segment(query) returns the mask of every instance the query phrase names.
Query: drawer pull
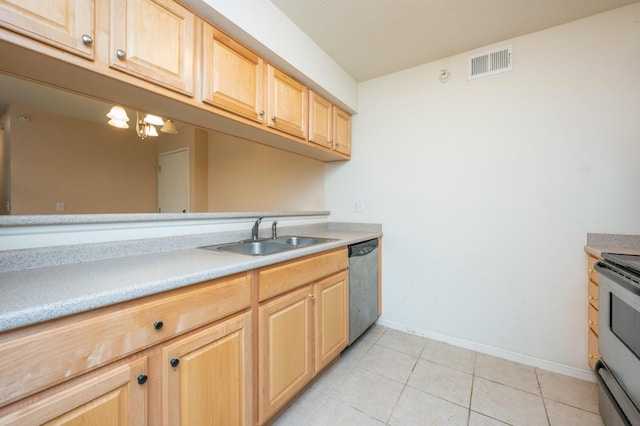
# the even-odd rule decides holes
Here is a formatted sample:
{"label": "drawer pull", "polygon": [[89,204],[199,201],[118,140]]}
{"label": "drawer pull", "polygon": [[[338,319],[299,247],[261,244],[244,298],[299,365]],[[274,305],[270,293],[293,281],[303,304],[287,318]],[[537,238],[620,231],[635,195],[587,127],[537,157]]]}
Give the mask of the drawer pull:
{"label": "drawer pull", "polygon": [[137,383],[141,385],[147,382],[148,376],[146,375],[139,375],[137,378]]}
{"label": "drawer pull", "polygon": [[588,320],[590,326],[597,326],[598,324],[598,323],[590,319],[589,318],[589,322]]}
{"label": "drawer pull", "polygon": [[154,329],[158,330],[162,329],[163,325],[163,322],[161,321],[157,321],[153,323],[153,325]]}
{"label": "drawer pull", "polygon": [[178,366],[180,362],[179,359],[178,359],[175,358],[170,360],[170,365],[175,368],[176,367]]}

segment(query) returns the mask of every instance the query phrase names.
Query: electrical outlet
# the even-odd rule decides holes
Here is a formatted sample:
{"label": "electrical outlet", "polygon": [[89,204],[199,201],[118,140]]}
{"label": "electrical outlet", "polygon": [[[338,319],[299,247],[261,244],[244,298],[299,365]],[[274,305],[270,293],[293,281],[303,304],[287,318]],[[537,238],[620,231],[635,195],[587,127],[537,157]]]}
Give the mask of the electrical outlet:
{"label": "electrical outlet", "polygon": [[64,211],[64,202],[56,202],[56,211]]}
{"label": "electrical outlet", "polygon": [[353,202],[353,211],[356,212],[364,212],[365,210],[364,202],[360,200],[357,200]]}

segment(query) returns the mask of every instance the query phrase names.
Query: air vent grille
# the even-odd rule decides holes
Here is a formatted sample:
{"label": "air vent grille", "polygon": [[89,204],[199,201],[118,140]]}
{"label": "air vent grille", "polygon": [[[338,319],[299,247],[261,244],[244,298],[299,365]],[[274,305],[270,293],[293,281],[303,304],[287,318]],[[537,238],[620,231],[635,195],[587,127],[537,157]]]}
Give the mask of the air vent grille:
{"label": "air vent grille", "polygon": [[468,79],[470,80],[479,78],[504,72],[511,71],[513,62],[512,57],[514,48],[510,45],[469,56],[469,72]]}

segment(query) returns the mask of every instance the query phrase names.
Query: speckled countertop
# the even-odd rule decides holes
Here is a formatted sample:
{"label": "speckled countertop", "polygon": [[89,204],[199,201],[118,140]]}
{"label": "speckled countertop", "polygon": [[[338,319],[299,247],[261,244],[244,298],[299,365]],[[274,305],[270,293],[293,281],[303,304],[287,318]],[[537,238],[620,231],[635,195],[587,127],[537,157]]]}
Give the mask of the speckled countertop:
{"label": "speckled countertop", "polygon": [[338,239],[334,241],[265,256],[251,256],[200,249],[198,243],[188,248],[61,264],[0,272],[0,290],[2,297],[0,308],[0,332],[141,297],[221,277],[336,248],[382,236],[381,226],[375,225],[366,227],[330,226],[326,229],[295,233],[296,234]]}
{"label": "speckled countertop", "polygon": [[587,236],[587,243],[584,248],[587,253],[597,257],[601,257],[603,253],[614,253],[621,254],[640,255],[640,235],[603,234],[589,233]]}

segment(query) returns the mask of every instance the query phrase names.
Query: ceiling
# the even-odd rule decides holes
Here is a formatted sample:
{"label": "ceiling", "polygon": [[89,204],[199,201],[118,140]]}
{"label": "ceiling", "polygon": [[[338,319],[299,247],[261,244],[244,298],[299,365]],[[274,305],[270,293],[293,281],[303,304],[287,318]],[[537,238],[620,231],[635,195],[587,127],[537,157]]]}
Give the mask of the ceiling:
{"label": "ceiling", "polygon": [[637,0],[288,0],[271,0],[278,8],[358,82],[443,58],[562,24],[609,10],[638,2]]}

